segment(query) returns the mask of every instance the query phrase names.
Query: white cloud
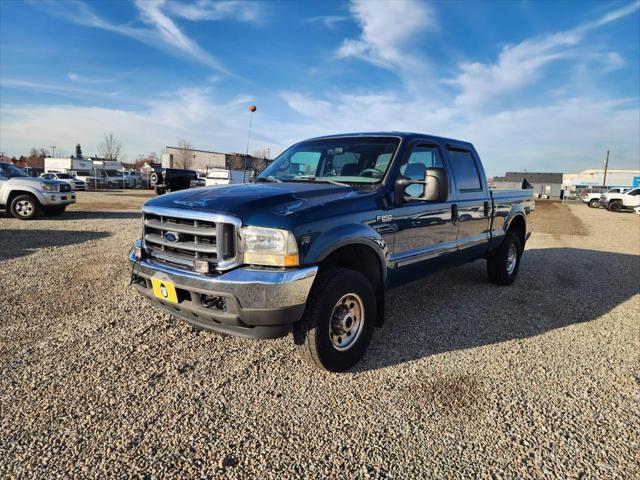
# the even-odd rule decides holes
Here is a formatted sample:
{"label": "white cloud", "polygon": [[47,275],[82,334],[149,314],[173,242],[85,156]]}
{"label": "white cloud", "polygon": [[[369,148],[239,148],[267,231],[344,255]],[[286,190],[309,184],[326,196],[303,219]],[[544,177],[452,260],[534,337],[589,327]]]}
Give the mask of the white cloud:
{"label": "white cloud", "polygon": [[155,48],[163,50],[173,55],[197,61],[225,74],[230,74],[229,70],[217,59],[203,48],[196,42],[188,37],[162,9],[166,0],[136,0],[134,5],[138,8],[142,21],[150,27],[135,27],[128,24],[117,24],[99,16],[85,3],[77,1],[71,2],[59,2],[48,0],[30,2],[34,7],[44,9],[51,14],[65,19],[71,22],[88,27],[96,28],[127,36]]}
{"label": "white cloud", "polygon": [[599,98],[583,97],[560,100],[545,106],[533,108],[520,108],[487,114],[459,108],[440,108],[424,99],[401,92],[363,95],[356,95],[332,92],[329,100],[286,91],[282,96],[294,111],[304,118],[297,123],[301,130],[313,135],[341,132],[391,130],[427,132],[436,135],[467,140],[476,145],[490,174],[497,174],[509,170],[525,168],[538,171],[581,170],[599,164],[601,153],[611,148],[619,168],[636,168],[640,159],[640,116],[638,112],[640,105],[637,98],[605,100]]}
{"label": "white cloud", "polygon": [[381,2],[362,0],[352,0],[350,11],[361,27],[362,31],[359,39],[346,39],[336,53],[339,58],[356,57],[373,64],[390,70],[413,71],[421,69],[422,63],[411,51],[411,47],[416,44],[416,39],[421,37],[424,33],[435,28],[435,15],[433,10],[428,4],[410,0],[398,0],[391,2]]}
{"label": "white cloud", "polygon": [[306,20],[312,23],[321,23],[327,28],[332,29],[336,27],[339,23],[350,20],[350,17],[341,15],[325,15],[323,16],[318,16],[310,17]]}
{"label": "white cloud", "polygon": [[[460,91],[455,100],[456,105],[468,108],[474,108],[489,103],[494,99],[517,91],[535,82],[541,74],[544,67],[551,62],[570,57],[573,49],[582,41],[586,33],[594,29],[619,19],[640,9],[640,1],[634,3],[609,13],[594,21],[583,24],[574,29],[525,40],[515,45],[506,45],[500,53],[496,63],[462,63],[458,66],[460,71],[456,77],[445,81],[458,87]],[[614,63],[622,58],[615,53],[608,59]]]}
{"label": "white cloud", "polygon": [[184,18],[191,21],[216,20],[221,20],[227,18],[232,18],[240,21],[261,23],[265,17],[264,4],[253,1],[227,0],[197,0],[192,3],[172,0],[167,3],[167,10],[174,15]]}

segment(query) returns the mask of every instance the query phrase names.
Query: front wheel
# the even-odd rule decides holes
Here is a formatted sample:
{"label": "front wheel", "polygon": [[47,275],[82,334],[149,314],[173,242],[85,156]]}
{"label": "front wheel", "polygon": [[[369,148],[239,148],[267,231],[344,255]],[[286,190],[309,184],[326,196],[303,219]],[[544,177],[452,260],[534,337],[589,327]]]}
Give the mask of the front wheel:
{"label": "front wheel", "polygon": [[19,195],[12,200],[10,207],[10,212],[15,218],[23,220],[29,220],[34,218],[40,213],[40,204],[32,195]]}
{"label": "front wheel", "polygon": [[513,283],[518,273],[520,261],[523,251],[520,237],[513,232],[507,232],[505,238],[499,248],[487,260],[487,269],[490,282],[499,285],[509,285]]}
{"label": "front wheel", "polygon": [[620,212],[622,209],[622,203],[619,201],[612,201],[614,202],[610,202],[608,209],[609,211],[616,212]]}
{"label": "front wheel", "polygon": [[307,363],[328,371],[341,372],[353,367],[364,354],[371,339],[376,322],[376,303],[374,290],[368,279],[359,272],[343,268],[332,268],[319,275],[309,297],[303,318],[294,325],[294,340],[301,356]]}
{"label": "front wheel", "polygon": [[598,208],[599,206],[599,200],[597,199],[593,199],[588,203],[589,207],[594,208]]}

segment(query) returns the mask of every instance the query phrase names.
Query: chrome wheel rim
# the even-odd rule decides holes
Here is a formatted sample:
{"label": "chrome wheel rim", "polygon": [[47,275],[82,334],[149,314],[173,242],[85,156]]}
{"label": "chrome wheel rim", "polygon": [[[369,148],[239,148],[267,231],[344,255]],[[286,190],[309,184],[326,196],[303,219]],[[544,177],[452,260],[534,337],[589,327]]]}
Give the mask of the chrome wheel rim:
{"label": "chrome wheel rim", "polygon": [[340,351],[345,351],[351,348],[357,341],[362,331],[365,319],[365,312],[363,302],[359,295],[353,293],[349,293],[342,296],[335,305],[332,312],[329,329],[330,338],[333,346]]}
{"label": "chrome wheel rim", "polygon": [[511,244],[509,247],[507,254],[507,272],[510,276],[514,271],[516,266],[517,260],[517,250],[515,244]]}
{"label": "chrome wheel rim", "polygon": [[25,217],[30,215],[33,211],[34,207],[32,203],[26,200],[18,201],[15,208],[18,215]]}

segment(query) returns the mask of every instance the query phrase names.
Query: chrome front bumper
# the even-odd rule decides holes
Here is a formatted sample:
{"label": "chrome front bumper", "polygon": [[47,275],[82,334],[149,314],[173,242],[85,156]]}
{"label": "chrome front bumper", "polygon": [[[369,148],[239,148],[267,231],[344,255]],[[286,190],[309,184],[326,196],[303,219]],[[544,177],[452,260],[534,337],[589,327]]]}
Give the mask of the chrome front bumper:
{"label": "chrome front bumper", "polygon": [[[314,266],[294,269],[275,269],[244,267],[217,275],[206,275],[175,268],[148,258],[139,258],[135,251],[143,246],[138,240],[128,256],[132,266],[132,282],[137,290],[152,302],[169,312],[201,328],[243,336],[262,338],[273,338],[285,335],[289,332],[290,325],[300,319],[305,307],[307,298],[314,281],[318,268]],[[173,303],[156,297],[151,287],[151,278],[173,283],[178,291],[179,303]],[[224,308],[207,307],[202,302],[212,298],[224,299],[217,306],[224,305]]]}

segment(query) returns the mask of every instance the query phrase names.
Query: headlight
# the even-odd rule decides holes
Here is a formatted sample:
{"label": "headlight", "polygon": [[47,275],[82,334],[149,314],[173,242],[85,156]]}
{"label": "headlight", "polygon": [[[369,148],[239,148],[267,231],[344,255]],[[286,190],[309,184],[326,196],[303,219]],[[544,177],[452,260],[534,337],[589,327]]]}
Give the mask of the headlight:
{"label": "headlight", "polygon": [[281,266],[285,267],[296,266],[299,264],[297,245],[295,238],[291,232],[284,230],[278,229],[248,226],[241,229],[241,238],[244,263],[256,265],[275,266]]}
{"label": "headlight", "polygon": [[44,191],[51,192],[56,192],[58,191],[58,187],[57,184],[43,183],[41,183],[41,186]]}

